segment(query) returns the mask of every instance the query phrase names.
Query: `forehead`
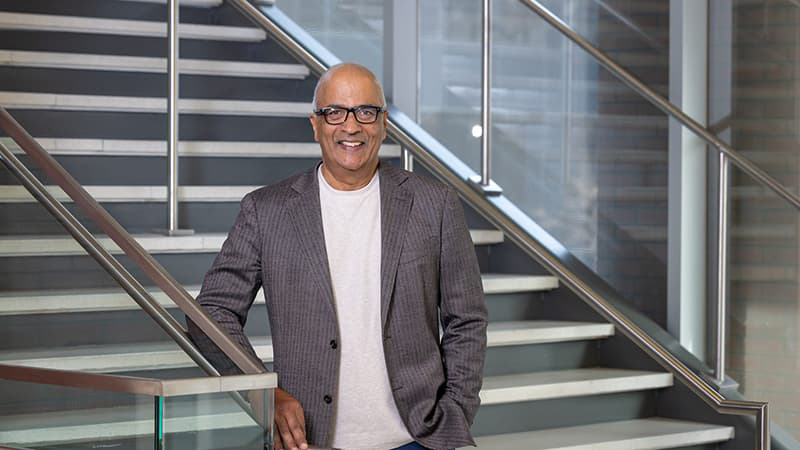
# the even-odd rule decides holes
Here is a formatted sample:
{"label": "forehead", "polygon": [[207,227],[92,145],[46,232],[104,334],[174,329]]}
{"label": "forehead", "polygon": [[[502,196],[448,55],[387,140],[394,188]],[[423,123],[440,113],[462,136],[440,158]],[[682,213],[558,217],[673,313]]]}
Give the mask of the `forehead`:
{"label": "forehead", "polygon": [[333,74],[327,79],[323,81],[319,88],[317,101],[320,106],[332,105],[355,106],[365,104],[382,105],[382,100],[377,85],[373,78],[362,72],[354,70],[340,70]]}

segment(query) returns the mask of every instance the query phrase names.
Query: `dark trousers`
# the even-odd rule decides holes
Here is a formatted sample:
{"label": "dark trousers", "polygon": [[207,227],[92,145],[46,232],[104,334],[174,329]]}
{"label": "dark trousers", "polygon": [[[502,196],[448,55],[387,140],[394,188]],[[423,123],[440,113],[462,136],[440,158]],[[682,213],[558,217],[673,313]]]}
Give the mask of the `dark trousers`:
{"label": "dark trousers", "polygon": [[430,450],[416,442],[411,442],[413,443],[410,443],[394,449],[392,450]]}
{"label": "dark trousers", "polygon": [[392,450],[430,450],[420,444],[416,442],[411,442],[413,443],[410,443],[394,449]]}

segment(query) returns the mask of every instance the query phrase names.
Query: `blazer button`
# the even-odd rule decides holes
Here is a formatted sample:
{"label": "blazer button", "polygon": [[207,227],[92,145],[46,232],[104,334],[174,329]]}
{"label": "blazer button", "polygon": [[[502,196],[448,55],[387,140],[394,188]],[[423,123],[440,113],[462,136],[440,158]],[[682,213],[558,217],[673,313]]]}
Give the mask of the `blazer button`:
{"label": "blazer button", "polygon": [[327,395],[325,395],[323,399],[326,404],[329,404],[333,401],[332,400],[331,396]]}
{"label": "blazer button", "polygon": [[331,340],[330,343],[330,347],[333,349],[337,349],[338,345],[336,340]]}

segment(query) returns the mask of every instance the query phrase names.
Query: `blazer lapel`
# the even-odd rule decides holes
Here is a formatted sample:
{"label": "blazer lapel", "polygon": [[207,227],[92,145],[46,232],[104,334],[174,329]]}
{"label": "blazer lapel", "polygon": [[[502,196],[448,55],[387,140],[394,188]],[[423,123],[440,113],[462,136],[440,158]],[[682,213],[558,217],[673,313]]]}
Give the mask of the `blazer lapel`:
{"label": "blazer lapel", "polygon": [[329,305],[335,316],[335,309],[328,261],[324,238],[324,232],[321,215],[319,192],[319,187],[316,168],[300,176],[291,186],[298,194],[288,202],[288,211],[300,242],[301,251],[309,262],[309,266],[320,289],[324,294]]}
{"label": "blazer lapel", "polygon": [[382,162],[380,172],[381,220],[381,308],[382,326],[385,327],[391,303],[399,259],[406,233],[406,225],[413,200],[413,193],[401,185],[408,177],[406,172],[392,167]]}

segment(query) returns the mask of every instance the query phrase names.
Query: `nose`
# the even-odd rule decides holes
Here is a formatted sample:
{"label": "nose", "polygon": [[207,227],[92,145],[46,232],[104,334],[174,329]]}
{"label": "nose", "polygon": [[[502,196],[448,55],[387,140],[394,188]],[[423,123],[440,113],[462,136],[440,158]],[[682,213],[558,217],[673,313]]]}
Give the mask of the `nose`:
{"label": "nose", "polygon": [[341,125],[342,130],[351,134],[360,131],[362,125],[357,121],[355,117],[355,112],[349,111],[347,115],[346,119]]}

